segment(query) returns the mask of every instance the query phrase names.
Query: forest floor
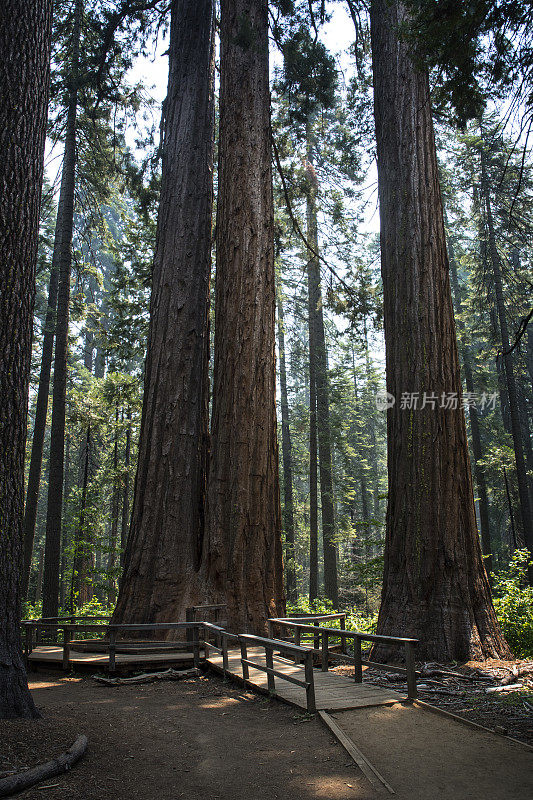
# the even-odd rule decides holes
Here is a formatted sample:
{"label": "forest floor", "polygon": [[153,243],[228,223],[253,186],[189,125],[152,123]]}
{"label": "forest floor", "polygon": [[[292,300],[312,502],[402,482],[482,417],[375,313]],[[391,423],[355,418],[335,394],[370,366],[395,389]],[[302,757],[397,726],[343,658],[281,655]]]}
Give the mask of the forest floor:
{"label": "forest floor", "polygon": [[[533,662],[522,660],[503,661],[494,659],[482,662],[468,662],[459,666],[428,664],[422,666],[418,686],[419,699],[502,734],[533,745]],[[401,691],[405,689],[405,680],[396,673],[366,669],[364,679],[381,686]],[[344,675],[353,675],[353,666],[338,666],[334,671]]]}
{"label": "forest floor", "polygon": [[212,676],[172,682],[112,687],[104,686],[89,678],[61,677],[40,673],[29,675],[33,697],[42,714],[41,720],[0,722],[0,777],[45,762],[68,749],[78,734],[85,734],[89,741],[87,753],[71,772],[44,782],[20,795],[26,800],[193,800],[274,800],[289,797],[293,800],[367,800],[374,796],[366,779],[318,718],[313,718],[281,703],[253,694]]}

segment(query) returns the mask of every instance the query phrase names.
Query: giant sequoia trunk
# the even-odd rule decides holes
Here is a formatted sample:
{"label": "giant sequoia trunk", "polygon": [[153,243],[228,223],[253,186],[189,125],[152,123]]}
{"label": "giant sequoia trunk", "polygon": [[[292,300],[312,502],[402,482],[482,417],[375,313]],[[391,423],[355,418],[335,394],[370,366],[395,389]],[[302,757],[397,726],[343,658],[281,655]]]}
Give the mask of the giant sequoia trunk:
{"label": "giant sequoia trunk", "polygon": [[150,329],[145,374],[144,395],[137,469],[130,531],[124,560],[125,567],[113,621],[123,623],[183,620],[185,607],[199,603],[206,597],[198,577],[203,547],[208,443],[208,384],[209,334],[208,327],[214,137],[214,17],[212,0],[176,0],[172,3],[168,93],[165,108],[162,179],[150,314]]}
{"label": "giant sequoia trunk", "polygon": [[280,616],[285,609],[282,567],[281,529],[275,403],[275,282],[273,240],[273,205],[271,164],[268,35],[268,0],[221,0],[220,124],[217,223],[217,253],[214,380],[212,426],[212,450],[209,479],[207,571],[213,595],[228,603],[228,622],[234,630],[262,632],[268,615]]}
{"label": "giant sequoia trunk", "polygon": [[60,193],[60,205],[56,224],[61,227],[56,236],[58,255],[59,282],[57,304],[51,427],[43,588],[43,617],[58,617],[60,557],[63,497],[67,364],[72,246],[76,161],[76,146],[79,56],[81,26],[83,11],[83,0],[75,0],[72,39],[72,58],[62,174]]}
{"label": "giant sequoia trunk", "polygon": [[279,285],[278,290],[278,335],[280,388],[282,435],[283,487],[284,498],[283,519],[283,528],[285,536],[285,544],[286,560],[285,569],[287,597],[290,602],[297,602],[297,593],[295,555],[294,547],[295,543],[294,514],[292,463],[292,451],[287,383],[284,316],[282,292]]}
{"label": "giant sequoia trunk", "polygon": [[0,277],[2,289],[0,295],[0,589],[0,718],[38,716],[28,689],[20,638],[20,574],[22,566],[22,535],[24,492],[24,465],[34,303],[39,211],[41,192],[48,92],[52,2],[29,3],[24,0],[4,0],[0,8],[0,94],[2,101],[0,109]]}
{"label": "giant sequoia trunk", "polygon": [[329,386],[320,273],[316,198],[316,175],[312,166],[312,149],[310,123],[307,124],[308,156],[308,187],[306,208],[307,224],[307,239],[313,251],[308,253],[309,345],[310,370],[314,372],[316,393],[316,422],[320,476],[320,482],[324,567],[324,593],[333,603],[334,607],[338,607],[338,587],[332,473],[331,435],[329,409]]}
{"label": "giant sequoia trunk", "polygon": [[[494,614],[476,526],[464,414],[462,408],[440,408],[441,393],[461,393],[461,387],[444,230],[427,75],[414,69],[405,44],[398,40],[397,27],[406,17],[402,3],[373,0],[371,7],[371,27],[374,80],[374,105],[377,143],[386,352],[387,389],[397,400],[387,415],[389,484],[384,579],[378,633],[419,637],[418,658],[444,661],[509,653]],[[402,393],[418,393],[421,400],[417,409],[402,408]],[[437,397],[434,409],[431,401],[422,409],[423,392]],[[391,651],[380,646],[378,656],[390,657]]]}

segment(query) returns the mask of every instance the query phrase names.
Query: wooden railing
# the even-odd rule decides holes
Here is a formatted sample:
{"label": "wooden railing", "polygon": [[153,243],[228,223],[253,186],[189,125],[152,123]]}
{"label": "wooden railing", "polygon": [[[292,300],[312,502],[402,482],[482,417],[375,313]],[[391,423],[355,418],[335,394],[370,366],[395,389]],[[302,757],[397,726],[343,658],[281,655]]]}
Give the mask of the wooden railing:
{"label": "wooden railing", "polygon": [[[205,658],[209,658],[209,650],[211,649],[219,653],[222,657],[224,678],[228,671],[228,642],[231,641],[239,642],[239,635],[231,633],[225,629],[212,623],[204,622],[201,623],[204,634],[203,642],[205,651]],[[215,637],[216,644],[209,640],[208,636]]]}
{"label": "wooden railing", "polygon": [[191,632],[191,639],[188,643],[192,646],[193,660],[196,667],[200,665],[200,637],[199,633],[204,623],[194,622],[138,624],[80,623],[44,622],[40,620],[22,621],[25,632],[25,655],[27,663],[33,648],[34,632],[38,629],[52,629],[56,631],[62,631],[62,642],[58,643],[62,648],[62,665],[65,670],[70,670],[70,653],[73,640],[73,634],[77,632],[102,632],[107,635],[107,640],[103,639],[100,644],[108,654],[108,667],[111,672],[116,671],[117,636],[122,633],[129,632],[148,632],[183,629]]}
{"label": "wooden railing", "polygon": [[[248,634],[240,634],[238,637],[241,649],[242,680],[249,680],[249,668],[251,667],[267,673],[268,691],[275,694],[275,677],[304,688],[306,693],[307,712],[314,713],[316,709],[313,667],[313,655],[312,650],[294,645],[280,640],[266,638]],[[299,662],[303,661],[305,678],[303,681],[295,677],[276,670],[274,666],[274,661],[278,656],[274,654],[286,655],[290,658],[298,658]],[[264,649],[266,666],[260,663],[252,661],[248,656],[248,644],[258,645]]]}
{"label": "wooden railing", "polygon": [[[353,663],[355,668],[355,682],[362,682],[363,676],[362,665],[382,670],[396,672],[406,677],[408,700],[414,700],[417,696],[416,674],[414,658],[414,647],[419,643],[417,639],[401,637],[393,637],[354,631],[305,624],[289,618],[273,618],[269,621],[269,632],[271,636],[275,626],[288,630],[293,629],[295,645],[300,645],[304,634],[313,639],[313,647],[311,652],[320,656],[322,671],[328,671],[330,659],[346,662]],[[372,642],[404,646],[405,668],[396,665],[384,664],[364,659],[362,652],[362,642]],[[341,654],[332,652],[329,646],[331,640],[341,639]],[[353,656],[349,655],[347,648],[347,640],[353,641]]]}

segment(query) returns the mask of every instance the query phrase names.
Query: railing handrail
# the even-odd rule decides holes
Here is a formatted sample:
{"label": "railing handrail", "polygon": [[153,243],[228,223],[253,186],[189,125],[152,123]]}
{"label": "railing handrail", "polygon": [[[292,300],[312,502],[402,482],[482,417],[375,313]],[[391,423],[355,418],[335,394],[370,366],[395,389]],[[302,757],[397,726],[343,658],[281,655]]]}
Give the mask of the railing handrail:
{"label": "railing handrail", "polygon": [[203,621],[195,624],[202,625],[204,629],[207,628],[216,632],[228,638],[239,639],[239,635],[226,630],[226,629],[213,623]]}
{"label": "railing handrail", "polygon": [[293,654],[305,655],[306,653],[311,652],[310,648],[300,646],[281,640],[273,638],[262,637],[251,634],[239,634],[237,638],[241,639],[252,640],[264,646],[265,645],[271,646],[275,649],[284,650]]}
{"label": "railing handrail", "polygon": [[319,633],[328,633],[339,638],[357,638],[366,641],[372,641],[404,644],[405,643],[418,644],[419,640],[414,638],[396,637],[374,634],[369,634],[365,632],[354,630],[347,630],[318,626],[309,625],[285,618],[270,618],[268,622],[282,626],[289,627],[295,627],[312,632]]}
{"label": "railing handrail", "polygon": [[290,616],[283,618],[278,619],[288,621],[293,621],[297,622],[301,620],[338,619],[346,619],[347,613],[345,612],[337,612],[339,613],[321,614],[311,614],[313,613]]}
{"label": "railing handrail", "polygon": [[[240,634],[242,676],[244,681],[249,680],[249,667],[266,672],[269,693],[275,693],[275,677],[305,689],[307,709],[309,713],[315,713],[316,707],[313,666],[313,653],[311,649],[291,644],[280,640],[258,636],[251,634]],[[295,677],[279,671],[274,668],[274,650],[284,653],[288,653],[304,660],[304,680]],[[253,661],[247,657],[247,642],[260,644],[265,649],[265,660],[266,666]]]}

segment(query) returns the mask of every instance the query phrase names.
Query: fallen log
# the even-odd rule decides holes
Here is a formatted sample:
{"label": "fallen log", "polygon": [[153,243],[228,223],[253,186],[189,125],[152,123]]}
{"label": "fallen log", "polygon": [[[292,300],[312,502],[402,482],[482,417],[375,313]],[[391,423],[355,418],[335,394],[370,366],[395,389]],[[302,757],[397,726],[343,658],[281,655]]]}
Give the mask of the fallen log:
{"label": "fallen log", "polygon": [[127,678],[108,678],[101,676],[93,676],[93,679],[106,685],[115,686],[148,683],[157,680],[177,680],[199,676],[201,674],[199,669],[195,668],[180,671],[170,668],[164,671],[149,673],[144,673],[140,675]]}
{"label": "fallen log", "polygon": [[31,769],[0,779],[0,798],[8,797],[27,789],[36,784],[68,771],[85,753],[88,743],[86,736],[80,734],[71,747],[57,758]]}

